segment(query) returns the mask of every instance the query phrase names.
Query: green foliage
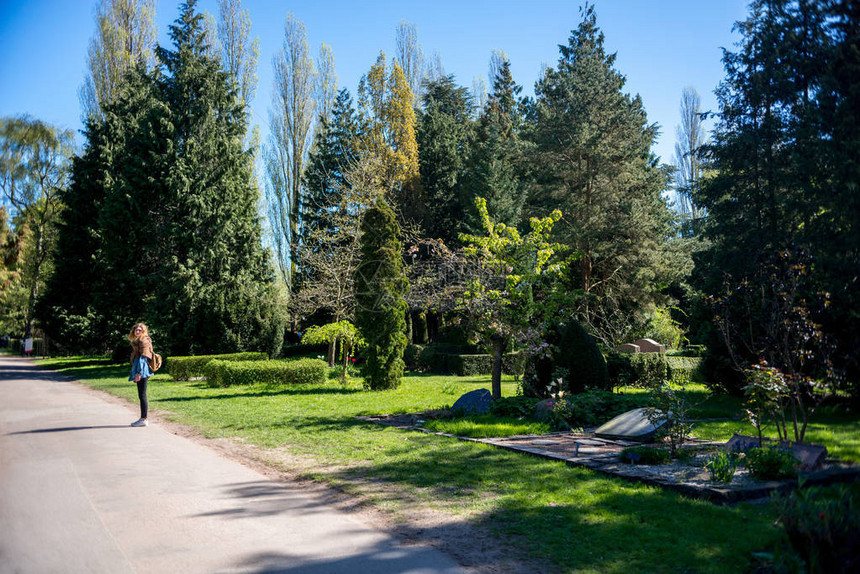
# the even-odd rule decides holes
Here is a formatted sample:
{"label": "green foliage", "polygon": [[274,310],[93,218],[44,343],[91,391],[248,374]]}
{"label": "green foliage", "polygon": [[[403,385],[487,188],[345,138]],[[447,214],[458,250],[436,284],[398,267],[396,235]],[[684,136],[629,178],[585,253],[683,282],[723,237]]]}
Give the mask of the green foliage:
{"label": "green foliage", "polygon": [[716,453],[705,463],[704,467],[709,473],[711,481],[719,482],[725,484],[731,483],[736,470],[740,462],[737,456],[733,453],[728,453],[721,450]]}
{"label": "green foliage", "polygon": [[555,369],[565,369],[565,376],[562,383],[562,389],[567,393],[579,394],[588,389],[608,390],[610,388],[609,375],[606,362],[595,341],[577,321],[570,321],[559,327],[560,334],[553,357],[553,361]]}
{"label": "green foliage", "polygon": [[[860,332],[856,328],[858,301],[855,272],[860,258],[859,205],[856,198],[858,140],[855,136],[860,125],[855,72],[860,66],[856,45],[857,12],[853,2],[774,2],[758,0],[750,4],[748,17],[736,27],[742,36],[735,50],[724,53],[726,76],[716,92],[720,109],[709,152],[715,176],[705,182],[695,200],[709,211],[703,233],[710,247],[696,257],[694,283],[699,290],[716,298],[749,284],[749,293],[741,294],[716,316],[734,310],[736,331],[731,335],[738,371],[762,358],[786,373],[801,372],[796,363],[806,362],[808,367],[822,359],[792,352],[784,359],[776,359],[786,339],[776,333],[790,327],[792,311],[805,301],[811,311],[816,293],[828,293],[813,322],[832,338],[841,352],[833,355],[834,367],[849,374],[841,381],[850,392],[860,396]],[[771,266],[785,250],[797,255],[800,246],[810,252],[795,294],[784,288],[787,276],[782,272],[774,280]]]}
{"label": "green foliage", "polygon": [[534,418],[536,404],[541,400],[520,395],[516,396],[504,397],[492,401],[490,407],[490,412],[497,417],[506,417],[520,419],[529,419]]}
{"label": "green foliage", "polygon": [[[254,180],[253,155],[243,148],[248,129],[247,116],[218,60],[209,51],[200,16],[192,3],[185,4],[170,33],[172,47],[157,49],[160,69],[151,71],[139,67],[124,76],[122,94],[103,108],[103,118],[89,120],[83,157],[74,164],[73,184],[63,196],[67,205],[59,244],[60,261],[69,284],[58,277],[44,314],[72,319],[72,323],[86,327],[84,342],[100,348],[108,347],[113,336],[141,319],[160,334],[160,342],[173,354],[225,352],[255,349],[278,355],[283,338],[284,296],[275,287],[273,273],[262,245],[258,209],[259,194]],[[75,335],[54,319],[51,335],[73,347]]]}
{"label": "green foliage", "polygon": [[666,345],[667,349],[680,349],[683,343],[686,339],[684,331],[678,322],[673,319],[671,315],[671,309],[663,307],[657,307],[648,319],[642,338],[651,338]]}
{"label": "green foliage", "polygon": [[545,70],[535,88],[534,121],[529,135],[535,147],[530,159],[535,172],[540,174],[528,203],[533,210],[561,209],[566,216],[556,229],[554,237],[582,255],[572,266],[572,287],[583,290],[586,296],[578,300],[576,317],[610,348],[622,342],[615,339],[637,321],[641,311],[661,299],[660,289],[674,273],[666,263],[665,239],[668,235],[671,213],[660,192],[668,187],[668,173],[659,167],[650,149],[657,136],[657,125],[649,123],[641,98],[625,93],[625,77],[614,68],[615,56],[604,50],[604,37],[597,24],[594,6],[585,6],[579,26],[572,31],[567,44],[559,46],[560,55],[557,66]]}
{"label": "green foliage", "polygon": [[423,112],[419,117],[416,134],[418,145],[421,183],[425,205],[421,220],[425,229],[434,236],[446,242],[456,239],[463,226],[464,206],[461,202],[460,180],[466,163],[472,129],[471,104],[468,90],[455,84],[451,75],[426,83],[423,98]]}
{"label": "green foliage", "polygon": [[678,385],[685,385],[691,382],[704,384],[706,381],[703,369],[704,360],[700,357],[693,357],[664,355],[663,357],[667,365],[667,379],[671,382]]}
{"label": "green foliage", "polygon": [[[488,354],[478,354],[460,353],[458,346],[439,344],[432,344],[427,346],[413,345],[408,345],[403,357],[407,367],[413,370],[436,373],[452,373],[459,376],[468,376],[482,374],[491,374],[495,356]],[[512,375],[521,375],[524,369],[525,357],[524,353],[507,353],[502,356],[502,373]]]}
{"label": "green foliage", "polygon": [[670,453],[664,449],[646,446],[634,446],[632,447],[626,447],[620,452],[619,456],[622,461],[632,464],[656,465],[660,465],[668,463],[672,457]]}
{"label": "green foliage", "polygon": [[554,426],[560,429],[586,428],[598,426],[631,409],[640,406],[641,400],[633,395],[622,395],[603,390],[591,390],[579,394],[552,401],[552,415],[556,422]]}
{"label": "green foliage", "polygon": [[536,350],[541,344],[547,324],[566,308],[570,294],[561,284],[568,262],[561,254],[564,248],[549,241],[554,224],[561,219],[561,212],[556,210],[543,219],[534,218],[530,220],[531,232],[522,236],[517,229],[491,220],[485,199],[478,197],[475,202],[486,236],[461,235],[461,239],[468,244],[463,251],[477,262],[479,273],[467,282],[466,288],[458,298],[458,305],[466,313],[475,329],[493,349],[493,396],[498,399],[502,356],[511,338],[517,338]]}
{"label": "green foliage", "polygon": [[393,210],[380,198],[374,206],[366,212],[362,223],[361,262],[355,271],[356,325],[367,345],[365,351],[366,361],[364,368],[365,385],[372,390],[395,388],[399,385],[404,368],[403,355],[407,342],[405,331],[405,317],[407,306],[404,298],[408,289],[408,282],[403,271],[402,246],[398,238],[399,228]]}
{"label": "green foliage", "polygon": [[691,405],[687,395],[676,385],[666,382],[660,382],[647,386],[651,392],[650,407],[646,414],[650,422],[656,425],[668,418],[668,423],[660,428],[657,433],[659,437],[668,439],[672,457],[678,456],[680,447],[688,440],[692,429],[692,424],[689,419],[689,413],[691,409]]}
{"label": "green foliage", "polygon": [[[329,370],[328,366],[324,361],[317,359],[296,359],[292,360],[235,361],[218,361],[214,368],[218,386],[228,386],[258,384],[276,385],[295,384],[319,384],[325,381]],[[211,381],[209,386],[216,386]]]}
{"label": "green foliage", "polygon": [[225,361],[245,361],[252,360],[256,361],[266,359],[267,354],[259,352],[245,352],[232,354],[212,355],[186,356],[171,356],[165,358],[166,368],[169,375],[175,380],[189,380],[193,377],[197,377],[206,375],[204,369],[207,364],[214,359]]}
{"label": "green foliage", "polygon": [[665,356],[660,353],[636,353],[629,355],[630,364],[633,372],[633,379],[629,384],[645,388],[649,388],[663,384],[669,379],[669,373],[668,364]]}
{"label": "green foliage", "polygon": [[203,366],[203,375],[208,386],[213,388],[225,386],[224,377],[229,360],[212,359]]}
{"label": "green foliage", "polygon": [[746,454],[745,463],[753,477],[762,480],[776,480],[795,477],[797,473],[797,467],[798,461],[791,451],[773,447],[757,447],[749,450]]}
{"label": "green foliage", "polygon": [[787,495],[774,495],[773,502],[779,514],[779,523],[786,534],[793,550],[802,558],[808,572],[846,572],[855,571],[860,563],[860,482],[825,487],[819,486],[798,488]]}

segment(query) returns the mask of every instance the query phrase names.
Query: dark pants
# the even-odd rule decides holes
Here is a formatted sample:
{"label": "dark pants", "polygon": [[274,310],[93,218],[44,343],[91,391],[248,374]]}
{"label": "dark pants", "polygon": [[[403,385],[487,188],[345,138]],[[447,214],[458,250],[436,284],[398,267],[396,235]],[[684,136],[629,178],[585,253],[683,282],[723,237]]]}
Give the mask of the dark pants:
{"label": "dark pants", "polygon": [[148,412],[147,386],[148,378],[141,378],[137,383],[138,394],[140,402],[141,418],[146,420]]}

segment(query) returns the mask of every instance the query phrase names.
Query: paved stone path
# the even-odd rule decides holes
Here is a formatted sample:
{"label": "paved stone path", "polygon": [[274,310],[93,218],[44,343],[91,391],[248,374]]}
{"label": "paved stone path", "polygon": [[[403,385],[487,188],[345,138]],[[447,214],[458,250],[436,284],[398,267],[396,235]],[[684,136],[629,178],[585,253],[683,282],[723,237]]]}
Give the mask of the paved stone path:
{"label": "paved stone path", "polygon": [[356,516],[334,509],[296,485],[274,481],[195,442],[173,434],[155,424],[145,428],[129,428],[129,424],[139,413],[57,373],[41,370],[24,358],[0,356],[0,573],[85,572],[89,573],[160,572],[204,573],[223,572],[454,574],[467,571],[446,555],[427,547],[403,544],[359,521]]}

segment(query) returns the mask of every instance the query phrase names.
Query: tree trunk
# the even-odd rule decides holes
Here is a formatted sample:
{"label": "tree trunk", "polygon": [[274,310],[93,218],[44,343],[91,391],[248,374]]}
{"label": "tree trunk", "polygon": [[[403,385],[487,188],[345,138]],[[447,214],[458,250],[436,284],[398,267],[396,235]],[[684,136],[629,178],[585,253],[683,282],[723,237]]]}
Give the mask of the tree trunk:
{"label": "tree trunk", "polygon": [[337,339],[333,339],[329,341],[327,354],[327,358],[328,364],[330,368],[335,366],[336,354],[336,347]]}
{"label": "tree trunk", "polygon": [[492,337],[493,353],[493,362],[491,378],[491,391],[493,399],[501,399],[501,393],[502,358],[507,343],[506,338],[499,336]]}

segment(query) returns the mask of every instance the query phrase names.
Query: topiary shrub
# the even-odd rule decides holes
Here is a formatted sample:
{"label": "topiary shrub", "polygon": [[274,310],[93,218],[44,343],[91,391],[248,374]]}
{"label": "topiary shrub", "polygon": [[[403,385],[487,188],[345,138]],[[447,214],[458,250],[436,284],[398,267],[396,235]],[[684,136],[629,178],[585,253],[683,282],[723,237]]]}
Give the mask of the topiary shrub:
{"label": "topiary shrub", "polygon": [[262,360],[267,359],[266,353],[256,352],[245,352],[241,353],[214,355],[186,356],[172,357],[166,358],[166,367],[169,374],[176,381],[189,380],[193,377],[197,377],[204,376],[204,368],[211,360],[216,359],[228,361]]}
{"label": "topiary shrub", "polygon": [[[450,354],[445,357],[445,365],[449,371],[460,376],[467,376],[487,374],[491,373],[493,360],[493,356],[489,354]],[[509,353],[502,356],[502,373],[512,375],[518,375],[522,374],[522,366],[524,363],[524,356],[520,353]]]}
{"label": "topiary shrub", "polygon": [[559,339],[556,344],[557,350],[554,354],[553,361],[556,369],[566,369],[566,376],[563,382],[563,387],[566,392],[577,394],[589,389],[610,389],[609,375],[606,362],[595,341],[578,322],[572,321],[560,326],[558,330]]}
{"label": "topiary shrub", "polygon": [[676,384],[685,384],[689,382],[695,382],[704,384],[706,380],[702,369],[703,361],[701,357],[671,356],[666,355],[664,359],[667,365],[667,379]]}
{"label": "topiary shrub", "polygon": [[406,369],[414,371],[421,371],[425,370],[419,360],[419,357],[424,348],[422,345],[410,344],[405,349],[403,358]]}
{"label": "topiary shrub", "polygon": [[400,229],[394,212],[383,199],[378,199],[375,205],[365,212],[361,226],[362,233],[360,242],[361,260],[354,273],[355,289],[355,324],[366,343],[363,353],[366,360],[363,370],[365,387],[372,390],[390,389],[399,386],[404,369],[403,354],[408,342],[405,334],[407,305],[404,299],[408,290],[409,284],[403,270],[402,247],[399,237]]}
{"label": "topiary shrub", "polygon": [[225,367],[228,363],[228,361],[217,359],[212,359],[204,366],[203,371],[207,386],[215,388],[216,387],[224,386],[224,375]]}
{"label": "topiary shrub", "polygon": [[292,360],[238,361],[219,361],[220,364],[213,367],[213,375],[218,382],[218,386],[226,386],[256,384],[280,385],[285,384],[319,384],[325,382],[329,368],[325,361],[318,359],[306,359]]}

